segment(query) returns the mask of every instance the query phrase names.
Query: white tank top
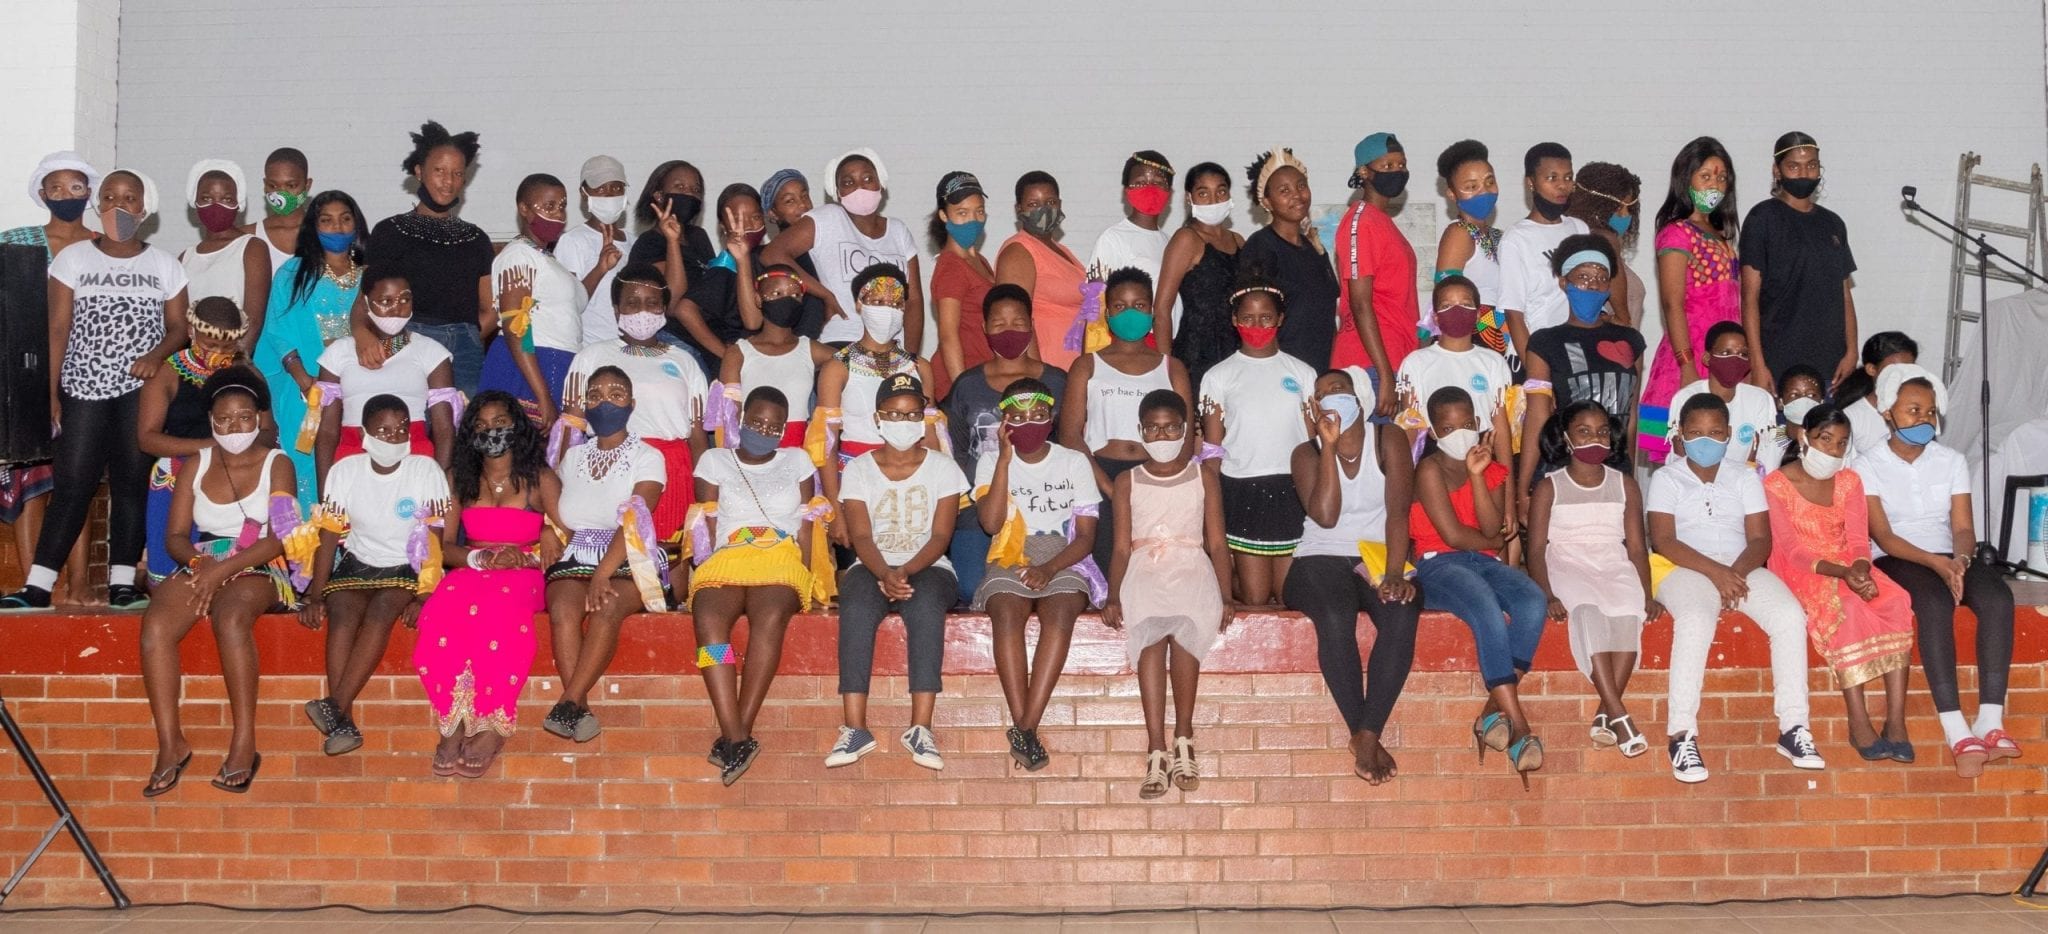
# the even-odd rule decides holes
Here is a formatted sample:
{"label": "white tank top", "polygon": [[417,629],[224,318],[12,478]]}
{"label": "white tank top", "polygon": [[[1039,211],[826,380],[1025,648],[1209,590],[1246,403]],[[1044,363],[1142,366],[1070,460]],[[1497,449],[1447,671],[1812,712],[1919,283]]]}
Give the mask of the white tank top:
{"label": "white tank top", "polygon": [[1345,476],[1346,466],[1340,458],[1338,464],[1340,510],[1335,528],[1326,528],[1311,519],[1304,522],[1303,535],[1294,553],[1296,557],[1325,555],[1352,558],[1359,558],[1358,544],[1362,541],[1382,542],[1385,536],[1386,509],[1385,496],[1385,478],[1377,459],[1377,437],[1369,431],[1354,476]]}
{"label": "white tank top", "polygon": [[1490,307],[1496,305],[1500,290],[1502,274],[1497,256],[1489,256],[1478,236],[1467,230],[1467,237],[1473,241],[1474,252],[1464,263],[1460,274],[1473,282],[1478,291],[1481,304]]}
{"label": "white tank top", "polygon": [[1154,369],[1139,375],[1126,374],[1101,358],[1099,354],[1089,354],[1095,364],[1089,380],[1084,438],[1089,453],[1099,451],[1111,440],[1142,441],[1139,423],[1140,404],[1145,395],[1155,389],[1172,389],[1168,359],[1164,354]]}
{"label": "white tank top", "polygon": [[847,212],[837,204],[827,204],[816,208],[808,215],[813,221],[813,244],[809,251],[819,280],[832,291],[846,317],[827,317],[819,339],[828,343],[858,340],[862,335],[863,327],[850,283],[857,274],[873,263],[888,261],[909,273],[908,262],[918,255],[916,244],[907,227],[899,221],[889,218],[882,239],[869,239],[854,226]]}
{"label": "white tank top", "polygon": [[200,299],[219,296],[229,299],[246,312],[244,256],[247,249],[260,241],[255,235],[245,235],[221,248],[209,253],[200,253],[196,247],[187,249],[180,259],[188,278],[187,292],[190,303],[195,306]]}
{"label": "white tank top", "polygon": [[254,488],[238,502],[216,503],[207,496],[203,480],[210,468],[215,447],[209,446],[198,453],[199,465],[194,477],[199,481],[194,489],[192,516],[195,528],[203,535],[232,539],[239,537],[246,521],[254,521],[268,530],[272,467],[283,452],[274,449],[269,452]]}
{"label": "white tank top", "polygon": [[787,397],[790,422],[809,422],[816,372],[812,359],[812,341],[798,334],[795,349],[780,355],[770,355],[757,350],[749,339],[742,339],[737,342],[742,358],[740,381],[742,405],[747,394],[761,386],[773,386]]}

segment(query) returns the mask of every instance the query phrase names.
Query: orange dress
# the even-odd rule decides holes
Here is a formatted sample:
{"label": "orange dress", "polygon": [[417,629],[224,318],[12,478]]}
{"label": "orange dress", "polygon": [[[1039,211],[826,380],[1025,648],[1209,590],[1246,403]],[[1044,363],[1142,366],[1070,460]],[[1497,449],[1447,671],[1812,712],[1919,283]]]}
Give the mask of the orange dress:
{"label": "orange dress", "polygon": [[1016,245],[1030,252],[1035,266],[1035,282],[1032,288],[1032,316],[1040,360],[1069,371],[1082,351],[1067,349],[1064,343],[1067,332],[1080,312],[1082,301],[1081,287],[1087,277],[1085,268],[1072,252],[1057,244],[1049,244],[1031,235],[1020,232],[1002,243],[1002,251]]}
{"label": "orange dress", "polygon": [[1859,685],[1908,665],[1914,637],[1914,619],[1908,594],[1887,576],[1873,568],[1870,574],[1878,589],[1876,598],[1867,602],[1854,594],[1845,581],[1815,572],[1819,560],[1847,565],[1871,555],[1866,494],[1859,476],[1851,469],[1843,469],[1834,476],[1833,502],[1823,507],[1804,498],[1780,470],[1764,479],[1773,541],[1768,567],[1787,585],[1807,613],[1810,640],[1832,669],[1839,686]]}

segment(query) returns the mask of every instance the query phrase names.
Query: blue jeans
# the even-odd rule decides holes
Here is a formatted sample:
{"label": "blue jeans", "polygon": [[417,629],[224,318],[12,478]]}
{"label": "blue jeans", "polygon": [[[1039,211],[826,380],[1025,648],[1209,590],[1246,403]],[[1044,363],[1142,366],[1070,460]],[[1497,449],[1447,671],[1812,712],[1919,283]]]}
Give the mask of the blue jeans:
{"label": "blue jeans", "polygon": [[468,397],[473,397],[478,393],[484,356],[484,348],[478,327],[472,323],[432,324],[415,321],[408,326],[409,331],[432,339],[449,351],[452,356],[451,366],[454,386]]}
{"label": "blue jeans", "polygon": [[948,550],[948,557],[954,568],[957,578],[959,600],[963,604],[970,603],[985,574],[988,550],[993,538],[983,530],[972,507],[961,510]]}
{"label": "blue jeans", "polygon": [[1521,672],[1528,671],[1543,631],[1547,613],[1547,600],[1542,590],[1523,572],[1477,552],[1453,550],[1416,562],[1416,582],[1422,586],[1425,609],[1447,611],[1464,621],[1474,634],[1480,669],[1488,689],[1518,682]]}

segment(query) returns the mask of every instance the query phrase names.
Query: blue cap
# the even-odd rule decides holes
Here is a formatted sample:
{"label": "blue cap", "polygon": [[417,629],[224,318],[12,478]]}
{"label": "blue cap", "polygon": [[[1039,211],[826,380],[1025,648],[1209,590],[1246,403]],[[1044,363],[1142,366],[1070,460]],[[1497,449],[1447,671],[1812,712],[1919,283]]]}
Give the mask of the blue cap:
{"label": "blue cap", "polygon": [[1377,132],[1365,137],[1357,143],[1354,149],[1354,164],[1358,166],[1368,165],[1393,151],[1402,151],[1401,144],[1393,134],[1386,132]]}

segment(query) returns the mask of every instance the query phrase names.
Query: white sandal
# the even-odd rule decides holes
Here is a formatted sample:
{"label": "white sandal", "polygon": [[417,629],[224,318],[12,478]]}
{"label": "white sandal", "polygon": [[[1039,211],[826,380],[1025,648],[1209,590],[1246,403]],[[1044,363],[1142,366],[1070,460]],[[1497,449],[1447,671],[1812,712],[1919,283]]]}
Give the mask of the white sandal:
{"label": "white sandal", "polygon": [[1153,750],[1148,755],[1147,771],[1139,790],[1139,798],[1144,799],[1155,799],[1165,795],[1168,788],[1168,771],[1170,760],[1169,754],[1163,750]]}
{"label": "white sandal", "polygon": [[1199,787],[1200,777],[1194,757],[1194,749],[1191,737],[1176,737],[1174,741],[1173,758],[1170,770],[1170,777],[1173,785],[1183,792],[1195,790]]}
{"label": "white sandal", "polygon": [[1619,751],[1624,757],[1633,758],[1644,754],[1649,748],[1649,740],[1632,724],[1631,715],[1625,714],[1608,721],[1609,726],[1614,729],[1619,740]]}
{"label": "white sandal", "polygon": [[1612,721],[1603,713],[1596,713],[1589,730],[1589,739],[1596,748],[1615,746],[1619,740],[1617,733],[1612,727]]}

